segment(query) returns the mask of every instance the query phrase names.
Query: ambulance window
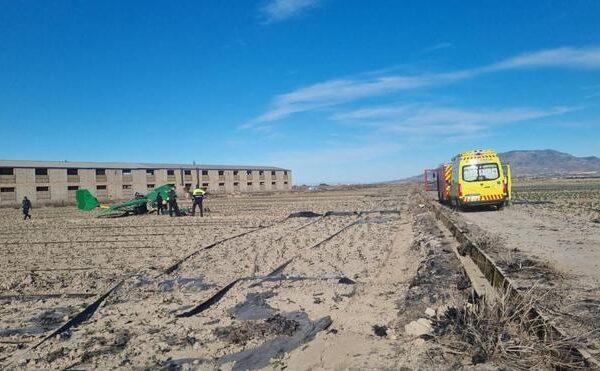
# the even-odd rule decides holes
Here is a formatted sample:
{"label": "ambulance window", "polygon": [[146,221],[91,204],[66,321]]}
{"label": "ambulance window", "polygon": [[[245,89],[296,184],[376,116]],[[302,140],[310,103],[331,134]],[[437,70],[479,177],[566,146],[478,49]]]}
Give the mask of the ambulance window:
{"label": "ambulance window", "polygon": [[499,178],[499,170],[497,165],[495,164],[485,164],[483,165],[479,165],[479,178],[483,180],[494,180]]}
{"label": "ambulance window", "polygon": [[477,179],[477,167],[478,166],[474,165],[463,166],[463,180],[468,181],[476,181]]}
{"label": "ambulance window", "polygon": [[470,182],[479,181],[485,181],[494,180],[499,178],[499,172],[498,165],[493,163],[488,164],[484,164],[468,165],[463,167],[462,176],[464,181]]}

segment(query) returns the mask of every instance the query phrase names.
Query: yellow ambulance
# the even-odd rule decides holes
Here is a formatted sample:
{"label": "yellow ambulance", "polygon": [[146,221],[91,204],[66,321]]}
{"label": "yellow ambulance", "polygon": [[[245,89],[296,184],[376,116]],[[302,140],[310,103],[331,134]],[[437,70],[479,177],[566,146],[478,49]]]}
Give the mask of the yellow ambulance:
{"label": "yellow ambulance", "polygon": [[510,166],[507,164],[502,164],[496,152],[492,150],[474,150],[461,153],[456,156],[452,159],[452,170],[450,184],[450,201],[457,209],[461,209],[465,207],[472,206],[490,205],[496,206],[498,210],[502,209],[509,201],[511,197],[511,191]]}

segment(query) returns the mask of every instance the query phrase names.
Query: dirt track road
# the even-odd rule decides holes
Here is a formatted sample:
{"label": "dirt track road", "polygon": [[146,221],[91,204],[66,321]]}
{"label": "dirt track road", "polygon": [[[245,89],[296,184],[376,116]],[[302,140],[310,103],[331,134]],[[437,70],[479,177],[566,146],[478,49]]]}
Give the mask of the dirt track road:
{"label": "dirt track road", "polygon": [[587,287],[598,287],[600,283],[600,224],[572,215],[545,210],[539,210],[527,205],[514,205],[501,211],[481,211],[460,213],[464,219],[481,227],[490,233],[502,236],[508,248],[516,248],[528,255],[539,258],[568,277],[575,279],[581,285]]}
{"label": "dirt track road", "polygon": [[[600,315],[600,225],[592,219],[577,215],[569,210],[556,210],[554,205],[517,204],[500,211],[492,210],[465,211],[454,216],[467,222],[467,229],[472,229],[472,236],[478,238],[477,234],[484,234],[492,237],[488,252],[523,292],[534,290],[540,307],[564,333],[575,338],[596,357],[600,357],[600,326],[597,320]],[[500,238],[494,243],[496,237]]]}

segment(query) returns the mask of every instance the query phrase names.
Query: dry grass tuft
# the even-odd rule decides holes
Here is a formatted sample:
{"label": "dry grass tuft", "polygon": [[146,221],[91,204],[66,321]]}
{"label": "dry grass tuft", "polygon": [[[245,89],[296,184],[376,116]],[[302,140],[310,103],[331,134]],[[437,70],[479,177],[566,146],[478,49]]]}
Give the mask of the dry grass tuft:
{"label": "dry grass tuft", "polygon": [[475,236],[472,241],[480,248],[485,251],[502,251],[506,250],[505,243],[501,237],[497,235],[491,235],[487,233],[479,231]]}
{"label": "dry grass tuft", "polygon": [[564,338],[554,332],[533,314],[533,296],[531,292],[516,296],[507,292],[493,302],[483,299],[474,305],[468,304],[448,308],[434,323],[434,332],[436,340],[442,345],[456,352],[470,357],[473,364],[491,362],[515,369],[569,369],[586,368],[585,363],[575,354],[574,349],[582,343],[576,338]]}

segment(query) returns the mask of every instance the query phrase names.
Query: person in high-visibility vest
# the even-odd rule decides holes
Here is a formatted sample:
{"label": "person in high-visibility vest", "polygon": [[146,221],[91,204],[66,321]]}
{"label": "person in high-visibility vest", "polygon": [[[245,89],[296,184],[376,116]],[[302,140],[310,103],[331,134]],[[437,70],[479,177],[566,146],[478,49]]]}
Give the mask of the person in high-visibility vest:
{"label": "person in high-visibility vest", "polygon": [[205,194],[205,191],[197,185],[196,186],[192,193],[193,198],[192,215],[194,217],[195,213],[196,206],[199,206],[200,212],[200,216],[203,217],[203,198]]}

